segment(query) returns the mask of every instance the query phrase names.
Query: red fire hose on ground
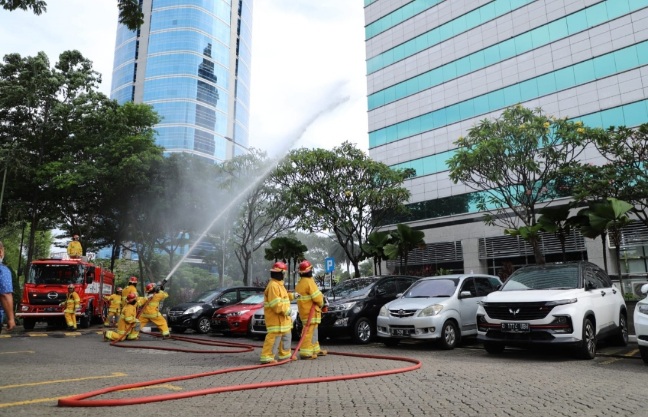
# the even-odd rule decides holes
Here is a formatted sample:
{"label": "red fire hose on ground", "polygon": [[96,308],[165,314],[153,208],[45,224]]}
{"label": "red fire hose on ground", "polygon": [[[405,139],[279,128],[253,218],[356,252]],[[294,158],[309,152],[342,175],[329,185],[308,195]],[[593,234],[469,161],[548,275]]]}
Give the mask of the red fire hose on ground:
{"label": "red fire hose on ground", "polygon": [[[279,362],[224,369],[216,371],[180,376],[129,384],[119,385],[69,397],[58,400],[58,406],[71,407],[95,407],[132,405],[187,398],[218,393],[310,383],[318,383],[374,377],[412,371],[421,368],[421,362],[415,359],[391,356],[328,352],[331,355],[348,356],[353,357],[405,362],[412,365],[394,369],[354,374],[272,381],[258,383],[228,386],[144,397],[139,397],[122,399],[86,400],[89,398],[114,392],[197,378],[283,365],[291,362],[295,358],[302,343],[314,311],[314,307],[310,312],[307,324],[304,328],[300,339],[291,358]],[[200,353],[228,353],[249,352],[255,348],[251,345],[235,343],[210,341],[186,337],[171,336],[173,339],[198,344],[236,348],[240,350],[214,351],[199,351],[174,348],[164,348],[149,346],[136,346],[137,349],[152,349]],[[122,344],[118,340],[110,344],[114,346],[136,348],[132,345]]]}

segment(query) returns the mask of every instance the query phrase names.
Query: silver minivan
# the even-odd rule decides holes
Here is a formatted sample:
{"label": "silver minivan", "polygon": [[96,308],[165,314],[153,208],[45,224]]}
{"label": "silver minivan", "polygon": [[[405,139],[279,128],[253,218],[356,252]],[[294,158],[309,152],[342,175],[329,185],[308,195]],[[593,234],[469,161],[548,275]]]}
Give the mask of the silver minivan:
{"label": "silver minivan", "polygon": [[394,346],[404,339],[439,340],[443,349],[452,349],[459,344],[462,337],[477,334],[476,316],[477,304],[488,294],[498,289],[502,283],[497,276],[478,274],[457,274],[428,277],[418,280],[404,293],[398,298],[384,305],[381,309],[377,319],[377,335],[386,346]]}

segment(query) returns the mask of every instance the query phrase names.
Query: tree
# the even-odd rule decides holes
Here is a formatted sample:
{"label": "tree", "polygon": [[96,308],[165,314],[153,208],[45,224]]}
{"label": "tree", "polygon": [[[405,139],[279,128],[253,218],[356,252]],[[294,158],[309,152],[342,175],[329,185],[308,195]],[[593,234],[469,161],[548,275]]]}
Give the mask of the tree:
{"label": "tree", "polygon": [[[482,121],[470,129],[467,137],[460,137],[455,143],[458,149],[448,161],[451,181],[461,183],[478,192],[475,197],[478,209],[484,212],[485,224],[502,226],[512,231],[526,226],[528,232],[532,232],[537,222],[538,209],[548,205],[555,199],[561,196],[558,187],[567,168],[575,164],[591,131],[579,122],[573,122],[544,115],[540,109],[531,110],[518,105],[505,110],[498,119]],[[537,234],[527,233],[537,264],[544,264],[544,257]]]}
{"label": "tree", "polygon": [[243,279],[247,286],[250,281],[249,268],[253,253],[282,232],[292,228],[296,222],[292,216],[287,215],[285,195],[282,191],[269,176],[269,166],[273,166],[272,162],[268,160],[266,153],[252,148],[250,152],[227,161],[221,166],[226,176],[223,186],[233,195],[231,201],[236,201],[234,213],[234,223],[230,230],[231,236],[235,246],[235,254],[243,273]]}
{"label": "tree", "polygon": [[416,230],[405,224],[398,224],[396,230],[390,232],[390,243],[387,243],[384,247],[384,254],[390,259],[400,258],[400,273],[407,273],[409,253],[412,249],[425,247],[424,232]]}
{"label": "tree", "polygon": [[413,170],[394,170],[384,164],[372,160],[363,152],[347,141],[332,150],[302,148],[291,152],[279,165],[274,177],[277,184],[286,191],[286,205],[291,214],[298,220],[297,227],[308,232],[325,232],[333,234],[354,267],[356,277],[360,276],[359,262],[365,259],[368,255],[362,248],[368,237],[389,215],[404,210],[403,204],[409,197],[409,191],[401,186],[404,180],[413,175]]}
{"label": "tree", "polygon": [[364,251],[373,259],[373,273],[376,275],[382,275],[382,261],[388,259],[387,255],[385,253],[385,246],[391,241],[391,235],[389,231],[374,231],[367,237],[367,241],[364,245]]}
{"label": "tree", "polygon": [[[131,30],[137,30],[143,23],[144,16],[139,5],[139,1],[133,0],[117,0],[117,4],[119,11],[119,22],[125,25]],[[32,10],[34,14],[39,15],[47,11],[47,3],[43,0],[0,0],[0,6],[6,10],[13,11],[18,9],[27,10]]]}
{"label": "tree", "polygon": [[295,287],[296,281],[294,274],[296,270],[297,262],[304,259],[304,254],[308,249],[302,242],[291,236],[284,236],[282,237],[277,237],[270,242],[270,248],[266,248],[265,253],[265,259],[274,261],[281,260],[287,263],[289,268],[287,274],[289,278],[289,283],[292,289]]}
{"label": "tree", "polygon": [[555,234],[561,245],[561,249],[563,257],[563,261],[566,261],[566,242],[569,235],[570,235],[574,225],[574,219],[570,217],[570,213],[571,205],[565,204],[566,205],[544,207],[539,210],[540,216],[538,219],[538,223],[543,231]]}

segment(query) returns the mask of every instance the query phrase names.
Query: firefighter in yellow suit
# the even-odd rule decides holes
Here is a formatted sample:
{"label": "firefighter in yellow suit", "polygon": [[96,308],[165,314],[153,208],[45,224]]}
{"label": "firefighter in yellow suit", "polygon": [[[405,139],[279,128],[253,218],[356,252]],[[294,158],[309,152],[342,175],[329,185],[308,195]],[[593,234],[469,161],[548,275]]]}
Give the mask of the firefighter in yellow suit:
{"label": "firefighter in yellow suit", "polygon": [[138,297],[137,284],[137,277],[133,276],[132,275],[129,279],[128,285],[122,290],[122,309],[127,305],[127,301],[126,300],[129,294],[134,293],[136,297]]}
{"label": "firefighter in yellow suit", "polygon": [[291,358],[291,334],[292,326],[290,301],[299,295],[292,293],[289,294],[285,287],[283,280],[285,271],[288,269],[286,264],[282,262],[276,262],[270,270],[271,278],[264,292],[264,312],[267,332],[262,349],[260,360],[262,364],[277,363],[276,356],[281,360],[285,360]]}
{"label": "firefighter in yellow suit", "polygon": [[79,236],[75,234],[72,241],[68,244],[67,251],[69,257],[73,259],[76,259],[81,258],[82,254],[83,256],[83,251],[81,243],[79,241]]}
{"label": "firefighter in yellow suit", "polygon": [[[318,326],[321,322],[322,307],[324,306],[324,297],[313,278],[312,265],[309,261],[305,260],[299,264],[298,270],[300,277],[295,289],[300,295],[297,300],[299,316],[307,331],[299,351],[299,355],[301,359],[315,359],[319,356],[325,356],[328,352],[320,348],[318,337]],[[315,308],[314,314],[307,328],[307,322],[311,309],[314,304]]]}
{"label": "firefighter in yellow suit", "polygon": [[103,299],[109,302],[108,313],[104,321],[104,326],[114,326],[117,322],[120,314],[122,302],[122,290],[121,286],[116,288],[116,293],[108,296],[104,296]]}
{"label": "firefighter in yellow suit", "polygon": [[126,340],[134,340],[138,339],[140,328],[140,324],[137,318],[137,304],[138,298],[135,293],[132,293],[127,296],[126,305],[122,309],[119,321],[117,325],[117,331],[105,331],[103,334],[105,340],[120,340],[126,335]]}
{"label": "firefighter in yellow suit", "polygon": [[75,292],[75,288],[73,284],[69,284],[67,289],[68,289],[66,300],[58,304],[65,307],[64,311],[64,315],[66,322],[67,326],[67,330],[77,331],[76,318],[76,312],[80,310],[80,299],[79,295]]}
{"label": "firefighter in yellow suit", "polygon": [[140,315],[140,327],[143,328],[150,321],[156,325],[164,338],[170,337],[168,325],[165,319],[159,311],[159,306],[162,301],[168,297],[168,294],[161,287],[157,287],[154,283],[148,283],[145,289],[147,296],[144,300],[143,306]]}

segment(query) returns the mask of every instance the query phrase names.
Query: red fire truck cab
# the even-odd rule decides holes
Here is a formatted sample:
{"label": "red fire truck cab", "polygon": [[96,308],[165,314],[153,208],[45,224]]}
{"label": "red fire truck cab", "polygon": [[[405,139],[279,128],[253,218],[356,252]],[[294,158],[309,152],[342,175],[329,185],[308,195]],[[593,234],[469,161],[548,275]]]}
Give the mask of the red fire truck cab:
{"label": "red fire truck cab", "polygon": [[31,262],[24,286],[22,297],[16,316],[22,318],[25,330],[32,330],[37,322],[47,322],[48,326],[64,322],[63,307],[58,305],[66,300],[68,284],[73,284],[81,302],[81,311],[76,313],[80,328],[88,328],[93,320],[101,320],[104,302],[102,295],[112,295],[114,284],[114,276],[112,272],[89,262],[84,259],[41,259]]}

